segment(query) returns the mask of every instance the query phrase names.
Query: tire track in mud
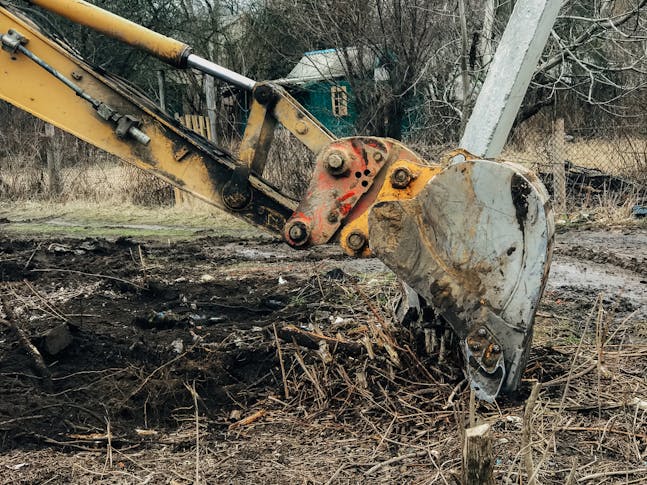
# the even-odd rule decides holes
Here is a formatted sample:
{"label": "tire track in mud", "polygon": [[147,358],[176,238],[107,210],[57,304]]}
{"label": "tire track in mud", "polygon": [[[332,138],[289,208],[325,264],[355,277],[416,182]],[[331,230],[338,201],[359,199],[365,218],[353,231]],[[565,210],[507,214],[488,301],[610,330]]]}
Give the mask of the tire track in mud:
{"label": "tire track in mud", "polygon": [[558,295],[565,294],[570,298],[586,302],[603,293],[605,300],[617,302],[611,306],[621,313],[637,312],[635,317],[639,319],[647,318],[647,267],[646,263],[647,231],[643,229],[631,229],[622,231],[596,230],[574,230],[557,235],[550,275],[547,284],[548,294],[552,292]]}
{"label": "tire track in mud", "polygon": [[582,261],[586,261],[606,265],[611,265],[637,274],[643,278],[647,279],[647,261],[644,256],[628,257],[620,256],[610,251],[603,250],[584,247],[579,245],[567,247],[556,247],[554,253],[556,256],[567,256]]}

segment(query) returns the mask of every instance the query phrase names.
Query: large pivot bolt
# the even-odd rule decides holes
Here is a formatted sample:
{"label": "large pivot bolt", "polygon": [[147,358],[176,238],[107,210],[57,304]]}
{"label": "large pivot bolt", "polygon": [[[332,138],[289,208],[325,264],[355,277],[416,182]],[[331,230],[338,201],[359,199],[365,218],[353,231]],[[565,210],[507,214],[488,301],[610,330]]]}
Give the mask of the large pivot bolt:
{"label": "large pivot bolt", "polygon": [[309,232],[308,228],[304,222],[300,221],[294,221],[288,225],[286,233],[288,237],[288,242],[292,245],[297,247],[301,246],[305,244],[309,238]]}
{"label": "large pivot bolt", "polygon": [[257,102],[265,106],[270,106],[274,104],[278,100],[278,96],[274,89],[269,85],[260,85],[254,89],[254,96]]}
{"label": "large pivot bolt", "polygon": [[409,186],[414,177],[410,170],[405,167],[402,167],[397,169],[392,173],[391,178],[391,183],[394,188],[399,189],[404,189]]}
{"label": "large pivot bolt", "polygon": [[366,236],[360,232],[354,231],[349,234],[346,241],[349,248],[353,251],[358,252],[362,250],[365,246],[367,241]]}
{"label": "large pivot bolt", "polygon": [[325,166],[327,170],[331,175],[338,176],[344,174],[347,170],[346,162],[343,156],[339,153],[332,153],[327,157],[325,162]]}

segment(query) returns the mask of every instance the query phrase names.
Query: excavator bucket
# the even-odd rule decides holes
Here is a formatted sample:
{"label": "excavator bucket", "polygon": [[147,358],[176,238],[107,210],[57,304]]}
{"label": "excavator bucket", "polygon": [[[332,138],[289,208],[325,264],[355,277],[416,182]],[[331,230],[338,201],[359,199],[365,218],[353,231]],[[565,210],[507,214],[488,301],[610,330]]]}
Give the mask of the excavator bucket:
{"label": "excavator bucket", "polygon": [[466,159],[462,156],[462,161],[448,166],[428,181],[423,189],[412,198],[377,202],[369,213],[369,238],[372,251],[432,306],[449,324],[460,339],[468,376],[478,398],[491,402],[501,390],[517,389],[526,364],[532,337],[534,316],[548,275],[554,230],[548,194],[536,176],[521,166],[485,160]]}

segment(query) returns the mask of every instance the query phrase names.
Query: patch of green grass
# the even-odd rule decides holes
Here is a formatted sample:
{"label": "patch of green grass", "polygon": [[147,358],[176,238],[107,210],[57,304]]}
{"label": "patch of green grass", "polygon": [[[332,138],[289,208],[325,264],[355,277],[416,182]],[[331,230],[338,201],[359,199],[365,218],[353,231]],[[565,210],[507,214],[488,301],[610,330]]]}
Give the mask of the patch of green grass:
{"label": "patch of green grass", "polygon": [[38,235],[47,236],[58,235],[83,238],[88,237],[129,237],[152,238],[170,238],[177,239],[190,238],[196,235],[196,231],[189,229],[167,228],[160,230],[140,229],[113,227],[67,226],[61,226],[38,223],[21,223],[19,224],[8,224],[2,226],[3,232],[8,233]]}
{"label": "patch of green grass", "polygon": [[57,234],[75,237],[104,237],[133,236],[151,238],[190,238],[196,235],[227,236],[244,238],[262,235],[264,231],[214,208],[205,206],[195,209],[188,207],[143,207],[130,204],[103,204],[74,201],[67,203],[22,202],[16,203],[0,203],[0,218],[8,219],[11,223],[1,225],[3,232],[50,235]]}

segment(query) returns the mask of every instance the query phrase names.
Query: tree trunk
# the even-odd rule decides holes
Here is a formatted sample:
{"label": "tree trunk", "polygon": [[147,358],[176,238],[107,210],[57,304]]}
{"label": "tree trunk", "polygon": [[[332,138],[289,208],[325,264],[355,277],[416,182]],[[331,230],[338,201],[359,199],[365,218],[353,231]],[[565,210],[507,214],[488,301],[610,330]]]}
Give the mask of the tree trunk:
{"label": "tree trunk", "polygon": [[159,98],[159,104],[162,111],[166,111],[166,102],[165,71],[161,70],[158,70],[157,73],[158,84]]}
{"label": "tree trunk", "polygon": [[61,194],[61,179],[60,175],[61,161],[62,152],[61,154],[61,142],[60,133],[57,133],[53,125],[47,124],[45,126],[45,135],[46,155],[48,179],[48,194],[51,199]]}

